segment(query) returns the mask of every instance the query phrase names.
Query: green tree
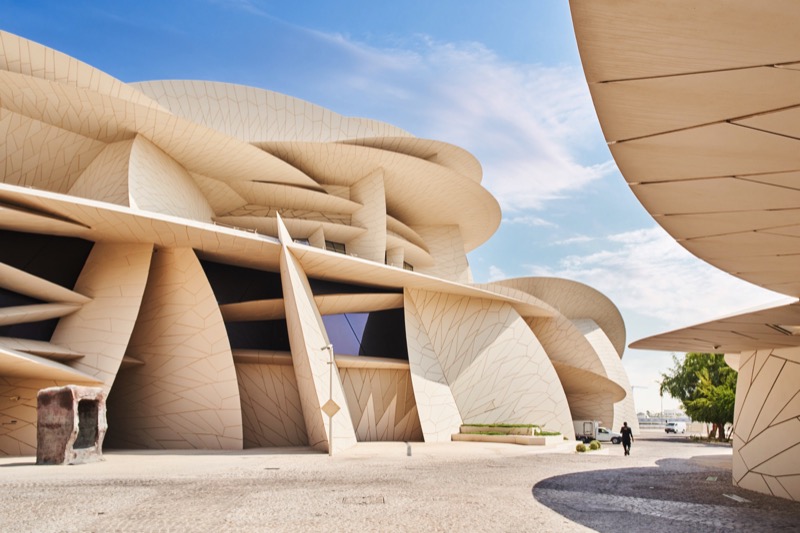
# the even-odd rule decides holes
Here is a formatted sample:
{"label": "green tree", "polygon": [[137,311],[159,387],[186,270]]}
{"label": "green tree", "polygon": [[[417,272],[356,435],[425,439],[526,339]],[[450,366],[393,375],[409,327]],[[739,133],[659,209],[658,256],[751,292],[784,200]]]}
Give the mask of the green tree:
{"label": "green tree", "polygon": [[711,437],[717,430],[717,438],[722,441],[725,437],[724,430],[725,424],[733,422],[737,373],[725,363],[723,354],[687,353],[683,361],[673,356],[674,366],[670,372],[662,375],[660,387],[661,394],[665,391],[675,398],[680,400],[687,415],[696,421],[712,423],[713,427]]}

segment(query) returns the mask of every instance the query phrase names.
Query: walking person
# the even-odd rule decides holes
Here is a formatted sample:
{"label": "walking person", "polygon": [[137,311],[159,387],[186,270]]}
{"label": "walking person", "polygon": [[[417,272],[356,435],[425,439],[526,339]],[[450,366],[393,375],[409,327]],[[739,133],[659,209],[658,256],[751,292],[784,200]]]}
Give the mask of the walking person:
{"label": "walking person", "polygon": [[620,431],[622,440],[622,443],[624,451],[624,455],[629,456],[630,452],[631,445],[634,440],[631,428],[627,424],[627,422],[623,422],[623,425]]}

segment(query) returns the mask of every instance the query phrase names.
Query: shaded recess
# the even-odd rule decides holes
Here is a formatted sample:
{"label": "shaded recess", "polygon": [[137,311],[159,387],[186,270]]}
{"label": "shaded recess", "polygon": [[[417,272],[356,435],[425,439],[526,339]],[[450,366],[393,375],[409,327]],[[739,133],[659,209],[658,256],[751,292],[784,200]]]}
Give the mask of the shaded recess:
{"label": "shaded recess", "polygon": [[96,445],[98,434],[98,422],[99,402],[95,400],[82,399],[78,403],[79,432],[75,442],[72,448],[89,448]]}
{"label": "shaded recess", "polygon": [[230,344],[232,349],[251,349],[281,351],[290,351],[288,329],[286,319],[279,320],[236,322],[226,322],[225,324]]}
{"label": "shaded recess", "polygon": [[[94,243],[83,239],[12,231],[0,229],[0,262],[69,289],[73,289],[86,261]],[[44,341],[49,341],[58,323],[58,317],[47,320],[0,326],[0,337],[8,337]],[[41,304],[48,302],[0,288],[0,308]]]}
{"label": "shaded recess", "polygon": [[371,312],[367,320],[364,331],[359,355],[371,355],[408,361],[409,357],[406,336],[404,313],[404,309],[392,309],[383,311]]}
{"label": "shaded recess", "polygon": [[0,308],[42,304],[48,302],[12,291],[0,287]]}
{"label": "shaded recess", "polygon": [[17,338],[40,341],[49,341],[51,338],[60,318],[54,318],[48,320],[9,325],[4,326],[0,326],[0,337]]}
{"label": "shaded recess", "polygon": [[18,269],[69,289],[73,289],[94,243],[82,239],[76,238],[37,234],[0,230],[0,262],[4,263]]}
{"label": "shaded recess", "polygon": [[406,361],[409,360],[403,308],[365,313],[349,313],[326,315],[322,317],[327,333],[336,353],[352,355],[382,357]]}
{"label": "shaded recess", "polygon": [[[405,327],[402,309],[363,313],[343,313],[323,316],[324,324],[337,353],[378,356],[408,361],[408,351],[405,338]],[[204,260],[200,260],[201,264],[219,305],[265,300],[279,300],[283,298],[280,274]],[[285,319],[259,320],[226,321],[225,325],[232,349],[249,349],[283,351],[290,351],[287,323]],[[315,296],[343,294],[399,294],[403,291],[398,288],[383,288],[309,278],[310,287]]]}
{"label": "shaded recess", "polygon": [[211,286],[218,303],[220,304],[237,303],[246,301],[268,299],[279,299],[283,297],[280,274],[208,261],[202,259],[200,263]]}
{"label": "shaded recess", "polygon": [[394,293],[398,294],[403,292],[401,288],[391,288],[367,286],[349,283],[342,283],[326,280],[315,279],[309,277],[309,282],[312,292],[315,296],[335,294],[355,294],[368,293],[372,294],[385,293]]}

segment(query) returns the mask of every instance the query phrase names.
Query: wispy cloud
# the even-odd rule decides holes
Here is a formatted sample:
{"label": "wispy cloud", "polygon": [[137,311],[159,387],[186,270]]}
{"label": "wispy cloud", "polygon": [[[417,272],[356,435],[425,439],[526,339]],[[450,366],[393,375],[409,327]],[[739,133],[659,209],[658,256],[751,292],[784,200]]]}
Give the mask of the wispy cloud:
{"label": "wispy cloud", "polygon": [[679,245],[659,226],[606,236],[606,249],[584,255],[570,255],[561,260],[556,267],[529,267],[530,275],[555,276],[578,280],[596,288],[611,298],[623,312],[630,311],[659,320],[665,329],[679,327],[733,313],[760,304],[775,302],[786,297],[735,278],[699,260]]}
{"label": "wispy cloud", "polygon": [[[615,168],[611,162],[589,165],[579,163],[576,147],[597,127],[592,104],[581,72],[577,69],[507,63],[480,46],[458,48],[452,45],[441,46],[431,43],[428,55],[423,57],[434,76],[431,82],[435,100],[431,106],[428,126],[431,136],[450,140],[474,152],[484,165],[486,185],[498,199],[505,210],[511,212],[529,209],[541,209],[547,201],[562,198],[611,172]],[[436,72],[446,72],[445,76],[437,77]]]}
{"label": "wispy cloud", "polygon": [[540,209],[550,200],[564,198],[612,172],[615,167],[611,160],[582,164],[580,150],[590,139],[597,140],[599,131],[590,96],[580,68],[556,67],[509,62],[479,43],[442,43],[423,36],[385,48],[368,46],[341,35],[316,34],[346,52],[354,63],[339,73],[330,88],[347,93],[347,97],[372,101],[384,109],[403,109],[401,126],[417,135],[446,140],[465,148],[477,156],[484,168],[484,184],[498,199],[506,212]]}
{"label": "wispy cloud", "polygon": [[566,246],[576,244],[591,242],[595,239],[585,235],[576,236],[560,240],[551,243],[552,245],[561,246]]}
{"label": "wispy cloud", "polygon": [[495,265],[491,265],[489,268],[489,282],[497,281],[502,280],[508,278],[504,271]]}
{"label": "wispy cloud", "polygon": [[556,227],[556,224],[540,217],[532,215],[517,215],[519,216],[504,217],[502,221],[503,224],[514,225],[512,224],[534,227]]}

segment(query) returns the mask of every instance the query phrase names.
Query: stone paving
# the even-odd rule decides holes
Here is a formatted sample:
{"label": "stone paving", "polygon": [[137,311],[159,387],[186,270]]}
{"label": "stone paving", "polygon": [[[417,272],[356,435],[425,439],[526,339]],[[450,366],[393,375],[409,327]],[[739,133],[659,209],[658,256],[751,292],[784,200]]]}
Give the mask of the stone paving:
{"label": "stone paving", "polygon": [[[534,497],[541,503],[578,523],[600,532],[618,531],[622,527],[632,530],[669,531],[676,533],[706,531],[800,531],[800,504],[732,486],[730,448],[722,445],[693,443],[682,437],[651,435],[649,439],[637,441],[633,453],[640,452],[635,467],[614,467],[608,470],[589,470],[551,477],[537,483],[533,490]],[[654,459],[654,465],[646,467],[646,462]],[[687,452],[703,455],[687,456]]]}
{"label": "stone paving", "polygon": [[[730,472],[708,470],[700,473],[652,471],[646,468],[616,470],[610,477],[608,472],[596,471],[557,477],[538,483],[534,489],[534,498],[572,520],[601,532],[619,531],[621,525],[634,531],[643,530],[682,532],[709,531],[800,531],[800,504],[786,504],[773,498],[730,487]],[[609,477],[621,485],[620,490],[607,490]]]}
{"label": "stone paving", "polygon": [[34,466],[32,458],[0,458],[0,531],[24,532],[192,531],[517,531],[800,531],[800,504],[738,489],[730,485],[730,448],[691,442],[681,436],[664,439],[637,439],[631,457],[624,457],[620,445],[587,454],[575,454],[569,444],[558,449],[485,443],[411,444],[412,456],[404,443],[365,443],[332,458],[303,449],[249,450],[242,452],[106,452],[106,462],[75,466]]}

